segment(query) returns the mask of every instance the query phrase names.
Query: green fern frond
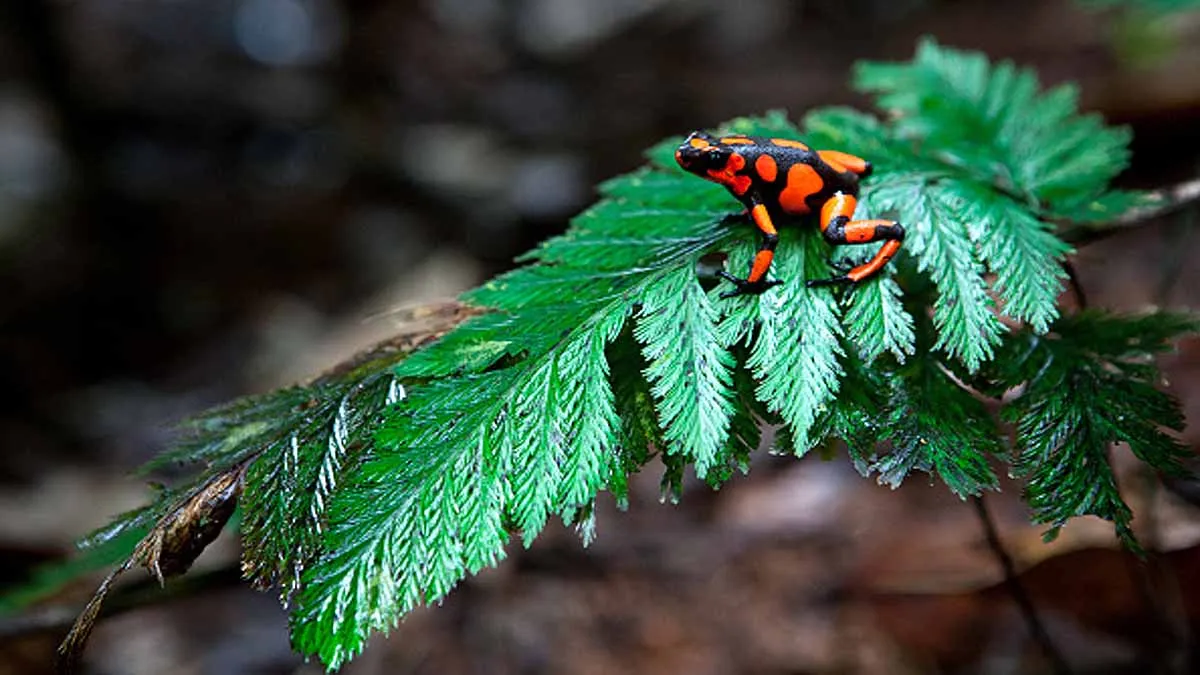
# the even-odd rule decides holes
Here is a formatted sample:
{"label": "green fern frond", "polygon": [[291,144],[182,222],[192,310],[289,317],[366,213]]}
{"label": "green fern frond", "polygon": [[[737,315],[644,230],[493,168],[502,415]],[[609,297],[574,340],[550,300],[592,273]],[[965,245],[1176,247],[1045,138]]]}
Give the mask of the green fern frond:
{"label": "green fern frond", "polygon": [[285,598],[298,590],[301,574],[319,550],[320,536],[326,525],[326,511],[348,467],[356,463],[358,455],[371,445],[370,430],[383,409],[399,400],[402,392],[398,382],[387,370],[369,375],[360,382],[316,389],[310,406],[304,411],[304,422],[263,448],[258,458],[248,469],[246,480],[248,487],[241,501],[245,577],[261,588],[279,586]]}
{"label": "green fern frond", "polygon": [[[936,176],[917,175],[913,176],[881,178],[863,208],[876,214],[895,210],[908,230],[905,245],[910,255],[916,258],[919,271],[930,275],[939,293],[934,305],[934,321],[939,332],[935,347],[960,360],[972,371],[990,359],[1005,329],[997,317],[984,275],[985,267],[972,240],[969,224],[964,218],[966,212],[974,208],[962,194]],[[1055,312],[1055,305],[1051,303],[1048,311]]]}
{"label": "green fern frond", "polygon": [[1038,333],[1044,333],[1058,314],[1056,303],[1066,277],[1062,262],[1073,250],[1055,236],[1050,225],[1007,196],[977,184],[962,182],[954,187],[964,199],[961,217],[967,223],[970,240],[976,244],[979,257],[996,276],[993,286],[1003,305],[1003,312],[1015,320],[1027,323]]}
{"label": "green fern frond", "polygon": [[777,273],[784,283],[758,299],[758,330],[751,343],[747,364],[759,385],[755,395],[790,428],[798,454],[802,454],[821,441],[810,433],[823,409],[837,394],[842,372],[839,359],[845,353],[840,306],[828,291],[806,287],[805,280],[828,276],[828,247],[817,232],[810,229],[782,233],[777,255]]}
{"label": "green fern frond", "polygon": [[831,448],[836,443],[843,444],[855,469],[864,477],[871,476],[877,448],[887,430],[891,387],[894,371],[878,362],[869,365],[854,349],[850,349],[842,362],[844,374],[840,390],[836,398],[825,407],[814,428],[813,435],[825,438],[824,445]]}
{"label": "green fern frond", "polygon": [[[621,367],[623,372],[610,374],[619,421],[619,443],[625,463],[622,471],[615,474],[610,489],[619,506],[625,508],[627,501],[627,476],[641,468],[654,454],[667,446],[658,422],[654,397],[649,384],[641,375],[647,368],[641,347],[633,336],[631,327],[627,326],[609,347],[608,361]],[[682,484],[673,484],[664,474],[664,497],[678,498]],[[679,464],[681,480],[685,458],[681,455],[672,455],[673,460]]]}
{"label": "green fern frond", "polygon": [[897,373],[900,377],[893,379],[887,407],[889,411],[888,424],[882,435],[893,443],[890,452],[874,461],[871,468],[879,472],[881,481],[896,488],[913,469],[936,475],[953,491],[961,497],[980,494],[984,490],[997,488],[998,481],[988,462],[1003,455],[1004,446],[996,425],[982,403],[954,382],[937,362],[927,359],[914,359],[910,366]]}
{"label": "green fern frond", "polygon": [[[713,420],[729,413],[728,379],[712,384],[710,367],[728,361],[711,342],[690,333],[714,318],[703,310],[684,318],[671,313],[694,303],[666,302],[673,288],[694,301],[699,298],[693,269],[695,256],[730,233],[717,227],[721,210],[704,210],[687,177],[648,170],[603,188],[609,199],[579,216],[573,229],[534,254],[539,263],[507,274],[468,295],[469,299],[503,314],[505,353],[516,362],[508,367],[480,374],[438,380],[414,389],[413,397],[395,409],[374,457],[359,470],[359,480],[334,501],[331,529],[325,539],[326,556],[307,574],[298,606],[297,645],[335,667],[358,651],[369,633],[388,629],[415,605],[436,600],[466,574],[501,558],[508,526],[520,531],[528,545],[553,513],[570,521],[603,488],[622,485],[630,464],[616,448],[622,431],[605,353],[635,310],[652,380],[666,382],[651,390],[660,417],[702,425],[697,436],[683,423],[662,438],[686,457],[714,463],[728,435],[728,421]],[[398,370],[407,377],[439,377],[462,353],[475,354],[474,344],[450,335]],[[619,265],[599,264],[590,251],[613,233],[641,239],[618,252]],[[688,329],[670,336],[643,329],[665,319],[671,325],[683,319]],[[453,520],[434,497],[449,504],[473,503],[469,518]],[[696,350],[681,360],[668,363],[666,345],[674,356],[689,344]],[[671,237],[653,236],[665,221],[674,226]],[[433,476],[439,477],[435,492],[425,492]],[[695,396],[681,398],[687,387]]]}
{"label": "green fern frond", "polygon": [[[856,69],[856,87],[877,95],[879,105],[898,114],[893,130],[840,113],[832,120],[809,118],[808,125],[819,130],[855,126],[864,146],[858,151],[888,150],[914,164],[911,170],[883,173],[863,208],[869,213],[894,212],[915,230],[910,251],[934,277],[942,297],[935,305],[941,336],[938,344],[973,369],[989,359],[1002,331],[991,318],[986,288],[978,274],[985,268],[996,275],[995,287],[1005,313],[1043,333],[1057,315],[1056,301],[1065,278],[1060,263],[1072,250],[1054,234],[1051,220],[1090,220],[1134,205],[1142,197],[1129,193],[1107,193],[1109,181],[1128,164],[1128,129],[1105,127],[1097,115],[1078,115],[1075,89],[1065,85],[1042,93],[1033,72],[1008,63],[990,64],[982,54],[951,50],[926,39],[910,64],[864,63]],[[915,144],[898,153],[906,142]]]}
{"label": "green fern frond", "polygon": [[1095,515],[1114,522],[1118,536],[1136,550],[1136,544],[1130,524],[1133,515],[1121,496],[1107,456],[1113,443],[1126,443],[1138,458],[1160,472],[1183,474],[1180,460],[1190,454],[1177,438],[1164,432],[1183,430],[1184,420],[1178,401],[1156,388],[1160,378],[1150,357],[1168,348],[1172,340],[1200,329],[1196,317],[1167,313],[1126,317],[1087,312],[1058,320],[1049,336],[1039,338],[1022,332],[1009,339],[997,364],[998,380],[1004,383],[1025,382],[1024,390],[1005,407],[1004,416],[1017,426],[1014,474],[1027,479],[1026,498],[1032,508],[1035,521],[1052,525],[1046,537],[1051,540],[1072,516]]}
{"label": "green fern frond", "polygon": [[667,445],[666,452],[681,455],[694,464],[698,476],[705,477],[709,470],[723,461],[722,453],[728,433],[732,414],[732,377],[733,355],[716,340],[717,309],[701,288],[692,267],[681,267],[648,292],[641,305],[635,336],[644,345],[643,352],[648,365],[645,375],[651,383]]}
{"label": "green fern frond", "polygon": [[501,560],[515,534],[527,547],[553,517],[577,526],[586,541],[594,534],[594,501],[603,490],[625,504],[628,476],[658,456],[665,498],[678,499],[688,467],[714,487],[746,468],[767,424],[777,425],[777,447],[799,455],[845,443],[856,468],[894,486],[916,469],[936,475],[959,496],[975,495],[998,484],[992,466],[1011,453],[980,395],[1020,390],[1007,409],[1018,430],[1015,472],[1026,476],[1036,517],[1055,526],[1073,515],[1092,512],[1114,519],[1126,534],[1129,517],[1102,458],[1109,443],[1122,440],[1153,467],[1175,470],[1180,448],[1162,429],[1180,427],[1177,403],[1155,390],[1149,354],[1196,326],[1187,318],[1058,317],[1062,261],[1071,251],[1053,228],[1065,219],[1095,223],[1143,202],[1141,194],[1108,192],[1108,182],[1127,160],[1127,133],[1078,114],[1072,89],[1040,91],[1033,73],[925,42],[910,64],[866,64],[857,81],[896,116],[888,121],[840,108],[815,111],[798,130],[782,113],[730,121],[719,131],[796,139],[869,158],[876,172],[863,186],[857,217],[897,218],[908,230],[901,255],[879,275],[851,289],[809,288],[806,281],[828,277],[833,253],[812,219],[785,223],[770,275],[783,283],[759,296],[719,297],[727,287],[711,277],[714,260],[743,271],[755,254],[755,228],[725,219],[742,208],[725,190],[680,171],[672,158],[678,137],[650,149],[647,166],[602,184],[599,201],[573,220],[569,229],[520,258],[526,264],[468,293],[452,321],[305,385],[235,403],[199,416],[178,448],[151,465],[198,463],[203,475],[166,492],[148,508],[122,517],[96,541],[142,532],[213,472],[250,462],[241,503],[246,575],[260,585],[277,585],[292,605],[291,626],[295,647],[336,669],[360,652],[371,633],[388,631],[415,607],[440,601],[461,579]]}
{"label": "green fern frond", "polygon": [[1001,190],[1010,191],[1033,207],[1051,206],[1062,211],[1080,207],[1105,192],[1110,180],[1128,165],[1128,129],[1105,127],[1098,115],[1078,115],[1077,90],[1068,84],[1041,93],[1035,72],[1004,62],[992,65],[983,54],[942,48],[929,38],[922,41],[911,64],[861,63],[855,70],[855,84],[861,91],[876,93],[879,107],[899,114],[896,129],[901,137],[919,140],[927,152]]}
{"label": "green fern frond", "polygon": [[844,317],[849,338],[858,348],[863,359],[871,363],[884,353],[890,353],[900,364],[915,353],[915,336],[912,316],[904,309],[901,299],[902,289],[891,276],[886,276],[877,283],[863,285],[850,294]]}
{"label": "green fern frond", "polygon": [[370,632],[390,629],[404,613],[420,604],[437,601],[464,576],[501,559],[510,523],[530,543],[553,513],[569,520],[577,509],[586,507],[614,473],[625,470],[616,446],[618,424],[603,354],[605,345],[617,336],[621,320],[602,325],[588,324],[577,327],[552,354],[507,369],[433,383],[416,389],[380,436],[377,451],[333,504],[325,556],[306,574],[298,605],[297,644],[334,668],[358,651]]}

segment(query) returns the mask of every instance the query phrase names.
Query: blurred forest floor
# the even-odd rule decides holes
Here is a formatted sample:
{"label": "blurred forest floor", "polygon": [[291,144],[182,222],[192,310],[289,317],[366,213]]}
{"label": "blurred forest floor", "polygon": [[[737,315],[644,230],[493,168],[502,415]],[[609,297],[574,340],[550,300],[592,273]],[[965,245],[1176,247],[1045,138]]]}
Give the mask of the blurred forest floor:
{"label": "blurred forest floor", "polygon": [[[638,166],[642,149],[663,137],[777,107],[798,118],[811,106],[866,103],[847,89],[850,64],[857,59],[907,59],[919,35],[1037,67],[1045,83],[1080,82],[1083,107],[1135,129],[1133,166],[1123,179],[1126,187],[1162,187],[1200,174],[1200,12],[1157,18],[1087,10],[1068,0],[950,1],[429,0],[422,2],[328,0],[124,1],[0,1],[0,564],[0,584],[16,584],[34,565],[68,552],[72,540],[146,498],[147,488],[126,473],[166,447],[172,421],[216,402],[305,378],[397,329],[389,310],[450,297],[511,265],[511,258],[553,233],[593,198],[592,184]],[[654,466],[639,475],[626,513],[602,498],[597,542],[584,550],[573,532],[551,526],[532,548],[459,587],[441,607],[421,610],[343,671],[350,673],[1036,673],[1041,666],[972,509],[939,484],[911,480],[896,492],[858,477],[846,461],[765,456],[718,493],[690,485],[680,505],[661,505]],[[1200,528],[1194,483],[1163,484],[1118,452],[1116,459],[1139,534],[1158,553],[1142,564],[1114,550],[1110,525],[1082,518],[1045,546],[1011,484],[987,502],[1053,638],[1079,673],[1200,672]],[[271,594],[257,594],[218,574],[204,592],[122,613],[98,626],[87,660],[94,673],[318,673],[288,649],[285,614]],[[1176,213],[1083,249],[1075,263],[1092,305],[1119,309],[1200,307],[1200,239],[1193,210]],[[1173,390],[1186,402],[1193,448],[1200,438],[1200,340],[1163,361]],[[44,673],[59,631],[3,640],[0,673]],[[227,536],[203,556],[196,572],[229,569],[238,549]],[[75,608],[91,589],[82,585],[56,601]]]}

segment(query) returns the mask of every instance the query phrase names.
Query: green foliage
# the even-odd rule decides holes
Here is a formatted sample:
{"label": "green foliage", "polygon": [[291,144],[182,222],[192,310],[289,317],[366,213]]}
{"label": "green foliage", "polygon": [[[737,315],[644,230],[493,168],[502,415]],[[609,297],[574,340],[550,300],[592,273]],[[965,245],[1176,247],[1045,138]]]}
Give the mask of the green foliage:
{"label": "green foliage", "polygon": [[[518,269],[468,294],[468,300],[504,313],[502,336],[480,339],[505,344],[488,364],[472,341],[446,338],[398,368],[402,376],[428,381],[390,415],[373,454],[333,502],[324,555],[305,575],[292,630],[297,644],[334,668],[358,652],[371,632],[390,629],[411,607],[439,600],[460,578],[502,558],[509,528],[518,531],[528,545],[553,514],[570,521],[588,508],[600,488],[621,491],[633,456],[644,456],[645,448],[622,448],[619,437],[632,431],[621,419],[645,419],[650,401],[668,452],[709,469],[725,447],[731,407],[730,360],[702,327],[716,318],[693,273],[698,254],[734,233],[718,224],[726,206],[716,193],[704,198],[685,175],[650,167],[601,188],[607,199],[580,215],[571,230],[531,254],[538,264]],[[643,407],[622,416],[610,379],[606,352],[634,316],[650,389],[620,401]],[[463,364],[458,374],[443,376],[454,363]],[[619,379],[640,376],[626,370]]]}
{"label": "green foliage", "polygon": [[300,573],[315,553],[324,523],[324,511],[344,472],[361,448],[370,444],[381,409],[404,393],[389,368],[404,354],[385,345],[376,353],[368,354],[341,371],[330,373],[307,385],[288,388],[260,396],[247,397],[212,409],[183,423],[177,447],[142,467],[143,473],[178,464],[198,464],[204,467],[189,479],[168,489],[161,489],[150,505],[116,517],[112,523],[80,540],[81,556],[41,570],[37,579],[21,593],[6,597],[0,609],[15,610],[49,593],[73,577],[120,563],[160,520],[188,496],[197,493],[214,476],[257,456],[249,468],[240,511],[247,579],[262,587],[279,586],[285,600],[296,588]]}
{"label": "green foliage", "polygon": [[715,338],[718,311],[699,285],[693,269],[682,267],[647,294],[640,308],[635,336],[644,345],[643,352],[648,366],[644,372],[651,384],[651,390],[660,410],[660,427],[664,429],[665,452],[684,456],[694,463],[697,474],[702,478],[719,461],[733,411],[731,392],[733,357]]}
{"label": "green foliage", "polygon": [[[757,311],[747,365],[758,384],[756,396],[789,427],[798,454],[802,454],[821,440],[812,436],[811,432],[822,410],[836,395],[842,370],[838,359],[844,355],[841,307],[832,301],[828,292],[807,287],[802,281],[829,275],[827,267],[828,248],[816,232],[810,229],[803,231],[788,231],[781,239],[777,270],[786,283],[752,303],[739,302],[736,298],[727,300],[727,304],[735,305],[731,317],[738,317],[738,304],[748,305]],[[865,312],[857,315],[864,323],[851,324],[859,334],[888,333],[895,328],[884,323],[885,314]]]}
{"label": "green foliage", "polygon": [[1074,85],[1063,85],[1041,92],[1033,70],[1019,68],[1008,62],[991,65],[983,55],[946,50],[929,40],[922,41],[911,64],[860,64],[855,73],[858,88],[877,94],[880,107],[900,115],[894,130],[902,137],[920,140],[929,154],[961,170],[963,174],[1011,195],[1023,204],[1069,216],[1108,190],[1108,182],[1128,165],[1130,132],[1122,128],[1106,128],[1097,114],[1079,115],[1077,109],[1078,90]]}
{"label": "green foliage", "polygon": [[887,415],[883,427],[877,433],[880,440],[890,441],[891,452],[874,460],[870,469],[879,472],[881,482],[896,487],[914,469],[937,475],[959,496],[978,495],[984,490],[997,488],[998,482],[990,466],[991,461],[1002,455],[1004,447],[996,426],[982,402],[960,386],[937,360],[930,357],[930,349],[919,349],[917,358],[896,371],[885,386],[886,400],[880,407]]}
{"label": "green foliage", "polygon": [[[1096,224],[1139,202],[1140,196],[1108,191],[1108,182],[1127,162],[1128,133],[1077,113],[1072,88],[1040,92],[1032,72],[924,42],[912,63],[861,65],[856,82],[892,114],[888,121],[845,109],[815,110],[798,129],[781,114],[731,121],[721,131],[796,138],[870,158],[877,172],[864,186],[859,216],[896,217],[909,231],[900,256],[881,275],[853,289],[809,288],[805,281],[829,276],[833,251],[810,222],[782,229],[772,274],[783,283],[763,295],[726,298],[701,263],[723,253],[728,269],[745,270],[754,252],[753,229],[722,222],[739,208],[729,194],[674,167],[675,137],[649,150],[649,165],[600,186],[600,200],[573,220],[569,229],[521,258],[526,264],[463,296],[470,307],[437,342],[414,338],[304,386],[237,402],[192,420],[188,438],[153,466],[182,461],[202,463],[202,475],[170,490],[150,508],[118,520],[101,539],[142,531],[212,474],[251,459],[241,504],[245,571],[256,584],[277,586],[293,605],[291,629],[296,648],[336,669],[360,652],[371,633],[390,630],[414,607],[439,601],[463,578],[502,560],[514,534],[528,547],[553,516],[578,526],[586,541],[593,535],[592,506],[602,490],[624,505],[627,477],[657,455],[664,466],[663,494],[677,500],[688,468],[715,487],[746,467],[765,423],[780,425],[777,447],[798,454],[845,445],[857,469],[895,487],[916,469],[937,477],[963,498],[997,487],[994,465],[1007,459],[1028,482],[1027,497],[1038,519],[1056,528],[1073,514],[1092,513],[1112,519],[1128,540],[1130,517],[1104,459],[1111,442],[1128,442],[1141,459],[1162,470],[1175,470],[1179,445],[1161,430],[1181,426],[1176,402],[1153,388],[1155,370],[1144,359],[1196,325],[1175,315],[1059,317],[1063,258],[1071,252],[1053,226],[1066,219]],[[1014,449],[983,400],[1015,388],[1022,392],[1004,408],[1018,430]]]}
{"label": "green foliage", "polygon": [[1180,460],[1191,453],[1165,430],[1181,432],[1185,421],[1177,401],[1155,387],[1160,377],[1150,357],[1167,349],[1175,338],[1200,328],[1194,317],[1165,313],[1126,317],[1087,312],[1060,320],[1051,335],[1037,336],[1025,331],[1010,336],[995,363],[994,379],[1003,386],[1013,382],[1025,382],[1024,390],[1007,404],[1004,417],[1015,424],[1017,433],[1013,475],[1027,479],[1027,496],[1036,521],[1052,524],[1046,538],[1053,538],[1070,517],[1093,514],[1114,522],[1119,536],[1136,549],[1131,525],[1132,513],[1122,500],[1107,460],[1112,443],[1126,443],[1138,458],[1160,472],[1179,475],[1183,472]]}
{"label": "green foliage", "polygon": [[1052,222],[1063,220],[1087,221],[1111,216],[1138,202],[1138,196],[1108,192],[1108,182],[1128,164],[1128,130],[1105,127],[1097,115],[1077,115],[1077,91],[1068,85],[1040,93],[1034,72],[1007,63],[991,64],[981,55],[953,51],[924,40],[912,62],[897,64],[862,63],[856,70],[856,86],[877,95],[879,105],[896,116],[891,126],[864,115],[844,110],[819,111],[808,117],[809,140],[870,157],[893,157],[892,163],[882,163],[861,208],[870,215],[894,212],[909,229],[906,247],[940,290],[933,312],[940,333],[937,345],[973,370],[991,358],[1003,332],[983,272],[996,275],[992,287],[1004,314],[1043,333],[1057,315],[1056,301],[1065,277],[1060,262],[1072,249],[1053,233]]}
{"label": "green foliage", "polygon": [[358,382],[338,382],[316,387],[307,403],[297,406],[304,410],[301,418],[292,420],[284,433],[279,433],[261,446],[260,456],[248,470],[241,507],[244,513],[242,531],[246,565],[242,566],[247,577],[261,587],[279,586],[286,596],[297,591],[302,571],[319,550],[320,536],[325,524],[325,512],[342,480],[344,467],[355,464],[356,455],[371,444],[370,432],[383,408],[399,399],[401,392],[391,374],[384,370],[367,375]]}

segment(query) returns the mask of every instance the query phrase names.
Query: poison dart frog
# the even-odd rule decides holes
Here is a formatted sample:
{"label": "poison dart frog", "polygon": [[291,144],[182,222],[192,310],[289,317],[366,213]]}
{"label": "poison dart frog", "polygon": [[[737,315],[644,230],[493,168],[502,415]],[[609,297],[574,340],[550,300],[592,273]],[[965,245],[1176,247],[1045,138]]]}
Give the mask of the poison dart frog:
{"label": "poison dart frog", "polygon": [[739,218],[749,216],[761,233],[761,240],[747,279],[738,278],[723,270],[717,275],[735,284],[735,290],[723,293],[722,297],[761,293],[782,281],[766,279],[778,240],[776,225],[808,214],[819,213],[819,225],[826,240],[834,245],[886,242],[871,259],[831,278],[807,281],[809,287],[845,283],[857,283],[878,273],[900,248],[905,232],[901,224],[888,220],[852,220],[856,207],[860,180],[870,175],[872,168],[870,163],[858,157],[837,151],[815,150],[796,140],[735,135],[716,137],[697,131],[688,136],[675,153],[676,162],[686,171],[724,186],[747,208]]}

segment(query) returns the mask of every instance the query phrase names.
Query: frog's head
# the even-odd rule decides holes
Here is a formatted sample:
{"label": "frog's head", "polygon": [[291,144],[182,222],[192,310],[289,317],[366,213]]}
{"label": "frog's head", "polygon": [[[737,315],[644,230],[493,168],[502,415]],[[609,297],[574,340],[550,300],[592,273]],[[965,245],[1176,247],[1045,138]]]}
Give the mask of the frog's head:
{"label": "frog's head", "polygon": [[715,137],[701,131],[697,131],[690,134],[679,147],[676,151],[675,156],[676,162],[686,171],[706,178],[710,177],[709,171],[720,170],[725,167],[732,152],[730,147],[719,142]]}

